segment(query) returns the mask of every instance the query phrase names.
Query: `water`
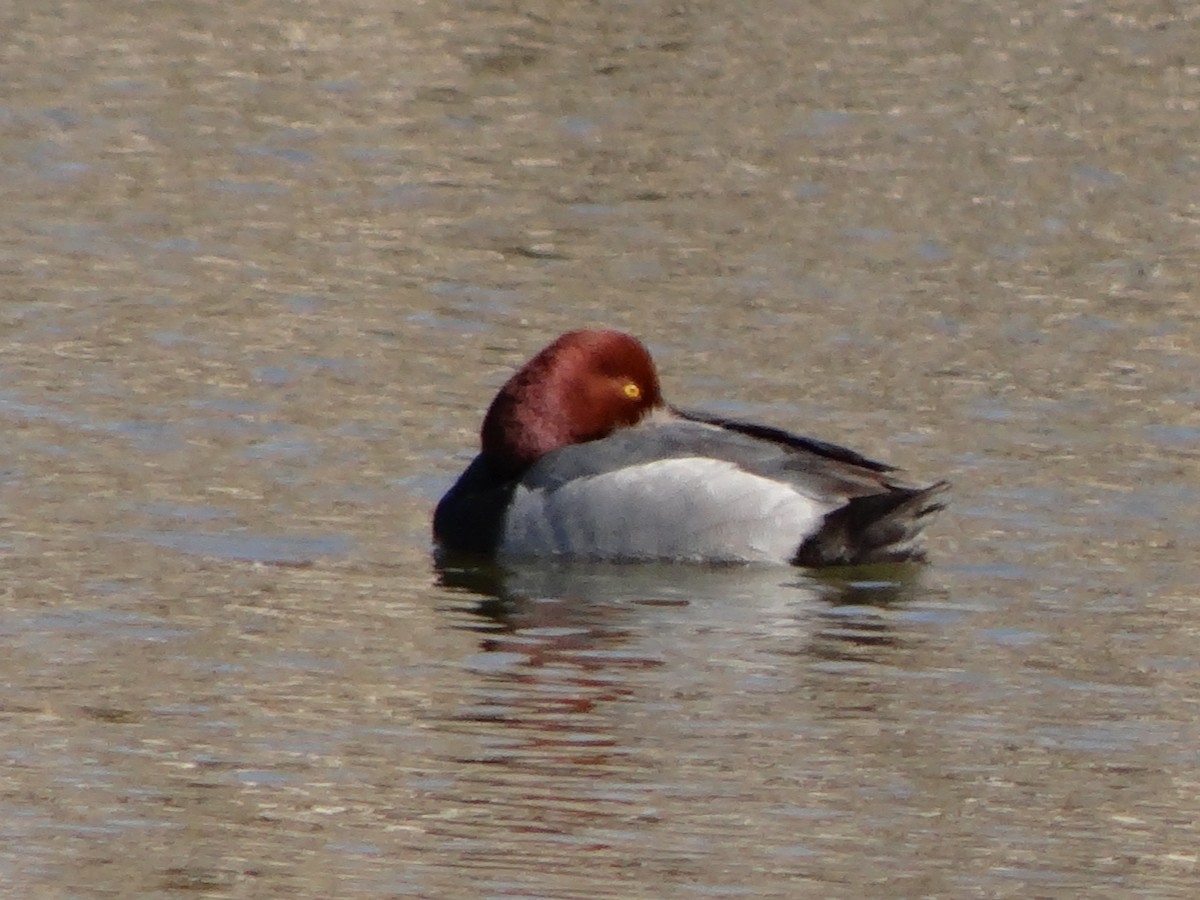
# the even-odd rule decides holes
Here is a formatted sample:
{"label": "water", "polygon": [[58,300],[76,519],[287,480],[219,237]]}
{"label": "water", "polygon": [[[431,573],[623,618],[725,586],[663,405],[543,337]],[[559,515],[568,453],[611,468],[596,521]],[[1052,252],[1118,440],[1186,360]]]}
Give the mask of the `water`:
{"label": "water", "polygon": [[[0,884],[10,896],[415,897],[1191,897],[1196,893],[1200,666],[1194,566],[1198,548],[1196,273],[1197,24],[1186,10],[1023,5],[912,9],[887,2],[796,10],[785,4],[284,4],[152,9],[119,1],[4,12],[0,61],[0,544],[6,577],[0,608]],[[837,573],[641,566],[442,570],[428,552],[431,505],[473,454],[481,411],[510,370],[564,329],[597,323],[635,331],[657,355],[670,401],[795,428],[955,483],[951,507],[932,531],[930,567]]]}

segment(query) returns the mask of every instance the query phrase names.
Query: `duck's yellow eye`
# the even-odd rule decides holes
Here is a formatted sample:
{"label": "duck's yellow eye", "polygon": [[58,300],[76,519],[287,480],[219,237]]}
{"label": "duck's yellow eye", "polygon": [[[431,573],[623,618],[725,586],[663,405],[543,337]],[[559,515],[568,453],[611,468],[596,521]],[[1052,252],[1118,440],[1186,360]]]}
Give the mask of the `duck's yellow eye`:
{"label": "duck's yellow eye", "polygon": [[626,382],[622,389],[624,396],[631,400],[636,400],[640,398],[642,394],[640,386],[633,382]]}

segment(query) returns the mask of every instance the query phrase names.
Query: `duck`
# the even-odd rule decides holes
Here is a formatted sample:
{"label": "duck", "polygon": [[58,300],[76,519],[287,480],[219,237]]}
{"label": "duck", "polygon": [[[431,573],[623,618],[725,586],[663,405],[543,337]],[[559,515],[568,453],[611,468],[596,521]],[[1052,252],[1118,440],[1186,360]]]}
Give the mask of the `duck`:
{"label": "duck", "polygon": [[835,444],[766,425],[672,407],[663,398],[657,369],[645,344],[626,332],[584,328],[562,334],[516,371],[498,391],[483,417],[478,453],[437,504],[433,518],[433,539],[438,552],[499,560],[657,561],[720,564],[757,563],[814,567],[926,561],[923,532],[944,505],[948,481],[919,485],[901,481],[895,468]]}

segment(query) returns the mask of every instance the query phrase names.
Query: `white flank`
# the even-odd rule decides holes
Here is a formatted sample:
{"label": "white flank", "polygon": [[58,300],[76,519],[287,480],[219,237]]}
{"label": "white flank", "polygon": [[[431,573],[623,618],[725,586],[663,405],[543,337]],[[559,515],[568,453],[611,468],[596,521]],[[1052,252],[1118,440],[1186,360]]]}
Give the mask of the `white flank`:
{"label": "white flank", "polygon": [[511,557],[560,556],[595,559],[678,559],[788,563],[803,540],[815,531],[832,506],[817,501],[786,484],[747,472],[730,462],[698,457],[662,460],[571,481],[552,491],[517,488],[506,518],[500,554]]}

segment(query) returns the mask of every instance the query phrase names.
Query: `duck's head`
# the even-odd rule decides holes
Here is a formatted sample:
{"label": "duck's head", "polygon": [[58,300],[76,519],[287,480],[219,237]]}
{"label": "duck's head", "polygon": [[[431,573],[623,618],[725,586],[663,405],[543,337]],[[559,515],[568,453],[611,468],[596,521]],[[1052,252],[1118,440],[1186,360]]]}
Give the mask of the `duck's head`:
{"label": "duck's head", "polygon": [[657,373],[649,352],[638,340],[625,333],[609,330],[576,330],[560,336],[517,371],[500,390],[486,414],[481,431],[482,451],[506,472],[518,473],[552,450],[605,437],[619,427],[633,425],[654,409],[663,406]]}

